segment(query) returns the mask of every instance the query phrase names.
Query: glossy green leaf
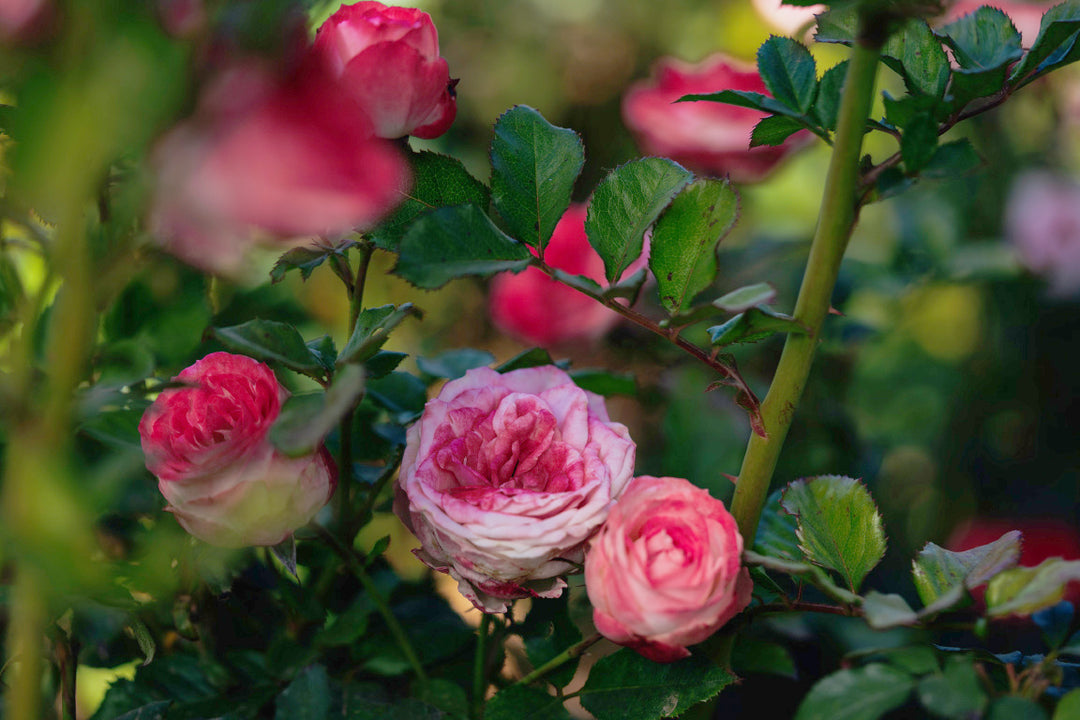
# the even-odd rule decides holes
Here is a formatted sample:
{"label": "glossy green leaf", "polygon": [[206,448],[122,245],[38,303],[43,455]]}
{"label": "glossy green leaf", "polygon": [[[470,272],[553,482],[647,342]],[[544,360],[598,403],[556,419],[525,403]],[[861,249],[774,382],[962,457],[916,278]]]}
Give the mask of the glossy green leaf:
{"label": "glossy green leaf", "polygon": [[501,690],[486,703],[483,716],[484,720],[570,720],[572,717],[564,706],[564,701],[540,689],[518,685],[512,685]]}
{"label": "glossy green leaf", "polygon": [[329,716],[329,680],[325,669],[320,665],[313,665],[300,671],[293,680],[278,697],[276,701],[275,720],[326,720]]}
{"label": "glossy green leaf", "polygon": [[757,55],[758,69],[766,86],[773,97],[790,108],[802,114],[807,113],[812,105],[817,92],[816,64],[808,49],[797,41],[787,37],[773,36],[760,46]]}
{"label": "glossy green leaf", "polygon": [[402,203],[398,205],[392,216],[377,227],[371,234],[373,241],[378,247],[389,250],[396,250],[411,223],[419,216],[427,212],[441,207],[472,204],[482,210],[488,207],[490,192],[485,185],[470,174],[461,162],[455,158],[429,151],[409,153],[408,158],[413,174],[413,182]]}
{"label": "glossy green leaf", "polygon": [[1019,59],[1023,54],[1020,35],[1006,14],[995,7],[984,6],[941,28],[938,32],[952,49],[962,72],[983,72],[1001,68]]}
{"label": "glossy green leaf", "polygon": [[959,655],[947,658],[943,672],[925,676],[918,683],[917,694],[921,703],[935,716],[957,720],[963,720],[974,717],[980,717],[988,699],[977,676],[973,660],[970,656]]}
{"label": "glossy green leaf", "polygon": [[275,362],[295,371],[316,378],[324,377],[323,368],[306,344],[298,331],[289,324],[267,320],[257,319],[239,325],[221,328],[211,328],[211,335],[229,350],[246,355],[260,361]]}
{"label": "glossy green leaf", "polygon": [[895,594],[883,594],[871,590],[863,599],[862,608],[867,623],[870,627],[878,630],[914,624],[919,617],[902,596]]}
{"label": "glossy green leaf", "polygon": [[919,595],[924,604],[929,606],[960,588],[972,589],[988,582],[994,575],[1015,566],[1019,558],[1021,539],[1020,532],[1011,531],[992,543],[960,552],[949,551],[933,543],[928,543],[920,552],[913,563],[913,579]]}
{"label": "glossy green leaf", "polygon": [[761,119],[752,130],[749,147],[770,146],[780,146],[793,134],[808,127],[806,123],[790,116],[780,115],[773,115]]}
{"label": "glossy green leaf", "polygon": [[495,368],[499,373],[504,373],[519,369],[555,364],[565,369],[566,363],[556,363],[546,349],[537,347],[522,352],[510,359]]}
{"label": "glossy green leaf", "polygon": [[814,39],[818,42],[827,43],[835,43],[849,45],[854,41],[858,21],[856,8],[848,7],[833,7],[817,16],[817,22]]}
{"label": "glossy green leaf", "polygon": [[900,142],[901,154],[905,169],[910,173],[917,173],[931,160],[937,148],[938,138],[938,123],[928,114],[919,114],[913,118],[904,129]]}
{"label": "glossy green leaf", "polygon": [[1057,558],[1051,558],[1034,567],[1017,567],[998,574],[990,581],[986,594],[987,615],[993,617],[1009,615],[1027,615],[1060,602],[1064,596],[1066,585],[1070,582],[1080,581],[1080,560],[1068,561]]}
{"label": "glossy green leaf", "polygon": [[614,654],[600,659],[591,669],[587,680],[580,692],[581,704],[599,720],[649,720],[681,714],[696,703],[710,699],[735,680],[733,676],[705,657],[696,655],[671,663],[659,664],[646,659],[630,649],[623,648]]}
{"label": "glossy green leaf", "polygon": [[777,333],[805,333],[805,328],[789,316],[761,307],[754,307],[740,314],[720,325],[708,328],[712,344],[719,346],[757,342]]}
{"label": "glossy green leaf", "polygon": [[463,376],[470,369],[489,365],[496,359],[489,352],[470,348],[459,348],[445,351],[435,356],[417,358],[417,367],[425,374],[440,378],[453,379]]}
{"label": "glossy green leaf", "polygon": [[1077,34],[1080,29],[1080,0],[1067,0],[1047,11],[1041,21],[1039,33],[1021,62],[1014,67],[1010,76],[1010,82],[1027,82],[1035,77],[1063,64],[1072,53],[1077,41]]}
{"label": "glossy green leaf", "polygon": [[801,704],[795,716],[795,720],[875,720],[906,702],[914,685],[914,679],[905,672],[884,664],[871,664],[861,668],[841,670],[825,677],[813,686]]}
{"label": "glossy green leaf", "polygon": [[883,92],[883,103],[885,111],[885,121],[897,128],[906,128],[919,118],[924,116],[935,117],[934,113],[939,110],[941,104],[938,100],[922,95],[907,94],[897,98],[892,97],[888,92]]}
{"label": "glossy green leaf", "polygon": [[418,287],[425,289],[436,289],[456,278],[473,275],[485,276],[502,271],[519,271],[527,267],[532,257],[526,245],[514,240],[498,229],[480,209],[471,205],[441,208],[421,217],[412,224],[401,241],[399,248],[400,256],[394,272]]}
{"label": "glossy green leaf", "polygon": [[783,508],[797,517],[797,534],[802,551],[809,560],[840,574],[853,592],[857,592],[867,573],[880,562],[887,547],[880,513],[866,488],[856,479],[840,476],[820,476],[791,482],[785,490],[782,499]]}
{"label": "glossy green leaf", "polygon": [[728,293],[713,301],[712,305],[721,310],[732,313],[740,313],[760,305],[768,305],[776,299],[777,294],[776,290],[771,284],[763,282],[739,288]]}
{"label": "glossy green leaf", "polygon": [[373,357],[381,348],[389,337],[389,333],[406,318],[410,316],[420,316],[420,311],[410,303],[405,303],[400,306],[388,305],[366,309],[358,315],[354,331],[338,357],[337,364],[362,363]]}
{"label": "glossy green leaf", "polygon": [[607,370],[591,369],[574,370],[569,373],[575,384],[583,389],[605,397],[617,395],[632,396],[637,395],[637,383],[635,378],[632,374],[624,373],[615,373]]}
{"label": "glossy green leaf", "polygon": [[841,95],[848,65],[846,60],[827,70],[820,79],[817,99],[814,107],[814,111],[822,126],[827,130],[835,130],[837,124]]}
{"label": "glossy green leaf", "polygon": [[656,223],[651,239],[649,265],[656,279],[661,303],[670,315],[678,314],[691,303],[696,295],[708,287],[714,281],[717,271],[717,247],[734,225],[738,215],[739,199],[727,180],[701,179],[685,187]]}
{"label": "glossy green leaf", "polygon": [[764,94],[751,91],[723,90],[715,93],[689,94],[681,97],[675,102],[715,102],[753,109],[772,114],[778,114],[797,117],[802,115],[775,98]]}
{"label": "glossy green leaf", "polygon": [[926,21],[921,19],[913,19],[906,22],[901,30],[895,33],[884,46],[883,53],[891,67],[899,72],[904,79],[909,90],[934,98],[941,98],[947,86],[950,75],[949,61],[939,38],[935,36]]}
{"label": "glossy green leaf", "polygon": [[495,125],[491,151],[492,173],[491,179],[493,204],[505,221],[512,236],[540,249],[542,255],[555,226],[569,205],[573,188],[584,162],[584,149],[580,137],[572,130],[555,127],[534,109],[526,106],[516,106],[500,116]]}
{"label": "glossy green leaf", "polygon": [[693,178],[692,173],[673,161],[663,158],[652,157],[632,161],[615,169],[598,186],[590,202],[585,226],[589,241],[604,261],[606,278],[609,283],[616,283],[630,264],[641,254],[645,232],[677,195]]}
{"label": "glossy green leaf", "polygon": [[782,490],[775,490],[766,501],[756,535],[754,549],[764,555],[795,561],[801,560],[803,556],[799,546],[796,518],[781,507]]}
{"label": "glossy green leaf", "polygon": [[396,369],[400,364],[408,355],[404,353],[388,351],[380,351],[364,363],[365,372],[368,379],[374,379],[383,377]]}
{"label": "glossy green leaf", "polygon": [[295,457],[305,455],[315,450],[346,413],[353,407],[365,386],[363,369],[355,365],[347,365],[336,375],[327,392],[293,396],[287,400],[280,415],[271,428],[269,436],[274,445],[284,454]]}
{"label": "glossy green leaf", "polygon": [[965,138],[939,145],[931,158],[921,171],[921,175],[926,178],[939,179],[948,178],[972,172],[983,165],[984,161],[974,148],[969,140]]}

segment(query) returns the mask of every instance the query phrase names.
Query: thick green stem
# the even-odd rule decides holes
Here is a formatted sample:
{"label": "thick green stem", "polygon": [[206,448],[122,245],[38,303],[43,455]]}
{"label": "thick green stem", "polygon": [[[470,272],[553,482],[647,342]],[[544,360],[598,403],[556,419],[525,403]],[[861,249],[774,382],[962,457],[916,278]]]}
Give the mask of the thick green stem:
{"label": "thick green stem", "polygon": [[581,656],[590,647],[603,638],[598,632],[573,645],[518,680],[515,684],[522,685],[527,685],[532,683],[572,660]]}
{"label": "thick green stem", "polygon": [[856,219],[858,169],[864,130],[871,108],[882,38],[864,17],[859,41],[854,46],[848,69],[840,108],[833,154],[826,178],[823,201],[802,284],[793,315],[807,330],[807,334],[789,334],[769,392],[760,408],[767,437],[751,434],[732,502],[732,510],[747,548],[751,547],[776,464],[808,377],[824,321],[828,312],[841,261]]}
{"label": "thick green stem", "polygon": [[474,659],[472,700],[470,717],[474,720],[482,719],[488,683],[487,678],[488,652],[488,641],[491,629],[492,618],[490,614],[484,613],[477,631],[477,644]]}

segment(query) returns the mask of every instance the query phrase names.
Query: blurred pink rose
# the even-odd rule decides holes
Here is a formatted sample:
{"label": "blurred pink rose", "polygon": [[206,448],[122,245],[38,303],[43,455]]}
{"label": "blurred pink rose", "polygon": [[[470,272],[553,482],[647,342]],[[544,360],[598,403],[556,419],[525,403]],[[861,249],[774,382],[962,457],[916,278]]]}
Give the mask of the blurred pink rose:
{"label": "blurred pink rose", "polygon": [[704,640],[749,604],[752,586],[748,571],[741,567],[742,539],[734,520],[722,503],[707,492],[680,478],[642,476],[634,479],[627,487],[601,530],[590,543],[585,560],[585,583],[594,611],[593,619],[599,632],[614,642],[629,647],[655,662],[670,662],[690,655],[686,647]]}
{"label": "blurred pink rose", "polygon": [[1050,293],[1056,296],[1067,296],[1080,292],[1080,184],[1047,172],[1029,172],[1018,177],[1011,190],[1005,209],[1004,226],[1006,236],[1016,249],[1021,262],[1033,272],[1047,278]]}
{"label": "blurred pink rose", "polygon": [[328,502],[336,485],[336,468],[325,449],[300,458],[288,458],[277,452],[266,436],[288,394],[268,366],[245,356],[219,352],[208,355],[184,370],[173,379],[191,386],[164,390],[142,417],[139,428],[147,468],[158,478],[160,490],[169,503],[167,508],[190,534],[210,544],[225,547],[277,544],[308,522]]}
{"label": "blurred pink rose", "polygon": [[168,33],[176,37],[189,37],[205,28],[208,20],[204,0],[158,0],[157,11],[163,26]]}
{"label": "blurred pink rose", "polygon": [[[492,319],[501,330],[527,343],[548,347],[579,341],[593,340],[604,335],[620,320],[618,314],[579,292],[552,279],[538,269],[529,268],[520,273],[502,273],[494,278],[490,287],[489,302]],[[574,203],[557,224],[543,256],[548,265],[572,274],[584,275],[605,285],[604,263],[589,243],[584,228],[588,206]],[[630,266],[624,274],[631,274],[647,263],[647,249],[641,258]]]}
{"label": "blurred pink rose", "polygon": [[798,6],[782,4],[782,0],[752,0],[753,5],[759,16],[770,24],[788,35],[793,36],[797,33],[804,33],[815,25],[815,16],[825,11],[826,5]]}
{"label": "blurred pink rose", "polygon": [[342,80],[343,85],[353,94],[373,121],[377,137],[392,139],[412,135],[422,138],[435,138],[446,131],[456,116],[455,81],[450,79],[447,61],[440,56],[437,31],[428,14],[417,9],[388,6],[374,0],[343,6],[318,29],[313,49]]}
{"label": "blurred pink rose", "polygon": [[712,93],[731,89],[769,94],[763,81],[754,67],[718,53],[695,66],[670,58],[660,59],[654,67],[652,79],[633,84],[624,96],[622,106],[624,122],[635,135],[643,152],[671,158],[698,172],[719,176],[726,175],[736,182],[752,182],[762,179],[790,153],[811,141],[813,136],[807,131],[798,131],[779,146],[749,147],[752,129],[766,115],[756,110],[707,101],[676,103],[683,95]]}
{"label": "blurred pink rose", "polygon": [[1037,36],[1040,28],[1042,15],[1048,10],[1060,3],[1060,0],[1052,0],[1048,2],[1025,2],[1021,0],[1004,1],[974,0],[957,0],[948,9],[940,24],[947,24],[973,12],[979,8],[985,5],[1000,9],[1008,15],[1017,29],[1021,34],[1023,47],[1030,47]]}
{"label": "blurred pink rose", "polygon": [[613,503],[632,476],[636,448],[623,425],[610,421],[602,398],[577,387],[566,373],[550,365],[500,374],[488,368],[471,369],[464,377],[447,383],[408,432],[408,442],[399,475],[395,512],[422,543],[416,554],[426,564],[457,579],[460,592],[483,612],[505,612],[509,600],[525,597],[558,597],[566,583],[561,577],[583,561],[584,544],[605,520]]}
{"label": "blurred pink rose", "polygon": [[157,182],[150,222],[152,231],[168,251],[192,264],[212,272],[234,274],[243,268],[246,251],[255,243],[268,241],[283,248],[310,241],[310,236],[344,232],[373,225],[401,200],[410,180],[407,163],[389,143],[371,136],[369,123],[360,108],[313,65],[283,78],[254,63],[236,65],[222,73],[205,93],[195,116],[171,130],[156,146],[152,160]]}
{"label": "blurred pink rose", "polygon": [[49,0],[0,0],[0,41],[12,41],[17,42],[34,40],[48,23],[53,11],[53,3]]}

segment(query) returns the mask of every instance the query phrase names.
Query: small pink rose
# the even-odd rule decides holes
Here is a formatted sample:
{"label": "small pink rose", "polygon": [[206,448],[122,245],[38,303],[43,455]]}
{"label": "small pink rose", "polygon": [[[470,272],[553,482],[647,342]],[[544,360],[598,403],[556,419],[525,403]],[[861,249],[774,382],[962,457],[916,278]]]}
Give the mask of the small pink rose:
{"label": "small pink rose", "polygon": [[1015,248],[1021,262],[1034,273],[1044,276],[1048,282],[1050,294],[1061,297],[1070,296],[1080,291],[1080,183],[1046,172],[1029,172],[1018,177],[1010,192],[1005,208],[1004,227],[1006,236]]}
{"label": "small pink rose", "polygon": [[[552,279],[538,269],[529,268],[519,274],[503,273],[495,277],[490,286],[489,305],[493,321],[503,331],[528,343],[546,347],[552,347],[574,342],[594,340],[604,335],[619,321],[619,315],[578,291]],[[546,248],[544,258],[547,264],[565,272],[586,276],[604,285],[604,263],[588,241],[584,227],[587,211],[587,205],[575,204],[570,207],[557,224]],[[625,272],[631,274],[647,263],[647,252]]]}
{"label": "small pink rose", "polygon": [[706,491],[681,478],[640,476],[628,485],[600,532],[591,540],[585,559],[585,579],[589,597],[594,609],[594,623],[601,634],[616,643],[627,646],[653,661],[670,662],[690,655],[686,647],[704,640],[749,604],[752,585],[747,569],[741,567],[742,540],[734,520],[723,505]]}
{"label": "small pink rose", "polygon": [[174,380],[190,386],[164,390],[144,414],[139,427],[147,468],[159,479],[159,489],[169,503],[168,508],[188,532],[210,544],[226,547],[277,544],[308,522],[328,502],[336,485],[336,468],[324,448],[301,458],[288,458],[277,452],[266,436],[288,394],[268,366],[245,356],[219,352],[208,355],[184,370]]}
{"label": "small pink rose", "polygon": [[436,398],[428,402],[420,420],[410,428],[397,488],[394,511],[422,543],[416,554],[427,565],[456,579],[461,593],[483,612],[505,612],[509,600],[525,597],[558,597],[567,583],[561,578],[582,562],[584,544],[606,519],[610,507],[632,476],[635,448],[624,426],[610,421],[602,398],[577,387],[566,373],[550,365],[500,374],[487,368],[471,369],[464,377],[447,383]]}
{"label": "small pink rose", "polygon": [[440,56],[437,31],[428,14],[417,9],[388,6],[374,0],[343,6],[318,29],[313,50],[342,80],[343,85],[359,102],[373,122],[376,136],[391,139],[412,135],[422,138],[434,138],[444,133],[456,117],[455,81],[450,79],[447,61]]}
{"label": "small pink rose", "polygon": [[720,176],[726,175],[736,182],[752,182],[762,179],[788,155],[811,141],[813,137],[808,131],[798,131],[779,146],[749,147],[753,127],[766,115],[756,110],[707,101],[675,102],[684,95],[712,93],[730,89],[769,94],[756,68],[718,53],[694,66],[669,57],[656,62],[651,79],[633,84],[623,97],[622,110],[625,123],[635,135],[643,152],[671,158],[698,172]]}

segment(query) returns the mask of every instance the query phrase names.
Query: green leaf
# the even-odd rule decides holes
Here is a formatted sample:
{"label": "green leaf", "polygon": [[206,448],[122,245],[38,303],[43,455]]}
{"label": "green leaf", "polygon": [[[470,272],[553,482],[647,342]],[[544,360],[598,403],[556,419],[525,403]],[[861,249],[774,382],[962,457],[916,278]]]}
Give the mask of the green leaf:
{"label": "green leaf", "polygon": [[907,94],[897,99],[892,97],[888,92],[883,92],[883,103],[885,111],[885,122],[899,128],[906,128],[919,118],[926,116],[935,117],[935,113],[940,109],[941,103],[933,98],[922,95]]}
{"label": "green leaf", "polygon": [[919,114],[913,118],[904,130],[900,141],[901,155],[906,170],[910,173],[916,173],[928,163],[936,152],[938,139],[938,125],[934,118],[926,114]]}
{"label": "green leaf", "polygon": [[894,666],[913,675],[921,675],[936,672],[941,668],[937,656],[931,647],[924,645],[913,645],[887,649],[884,653],[888,662]]}
{"label": "green leaf", "polygon": [[283,453],[292,457],[303,456],[317,449],[327,435],[354,406],[358,397],[363,393],[365,384],[363,368],[353,365],[346,365],[335,377],[333,382],[325,393],[293,396],[287,400],[280,415],[271,428],[269,435],[271,442]]}
{"label": "green leaf", "polygon": [[835,43],[849,45],[853,42],[856,34],[858,22],[857,11],[852,7],[834,7],[818,15],[814,39],[818,42],[825,43]]}
{"label": "green leaf", "polygon": [[591,369],[578,369],[569,373],[575,384],[583,389],[605,397],[617,395],[630,396],[638,395],[636,378],[630,373],[615,373],[607,370]]}
{"label": "green leaf", "polygon": [[820,476],[790,483],[782,496],[782,507],[797,518],[800,547],[808,560],[839,573],[853,592],[857,592],[865,576],[883,557],[886,547],[886,542],[880,513],[866,488],[858,480],[841,476]]}
{"label": "green leaf", "polygon": [[300,671],[294,679],[278,697],[275,703],[276,708],[275,720],[327,720],[329,712],[329,680],[325,669],[320,665],[313,665]]}
{"label": "green leaf", "polygon": [[799,562],[771,556],[762,555],[753,551],[744,551],[743,557],[745,565],[752,566],[759,566],[765,569],[783,573],[805,580],[820,590],[828,597],[841,603],[849,605],[858,605],[862,600],[859,596],[852,592],[836,585],[829,574],[819,566],[804,562]]}
{"label": "green leaf", "polygon": [[410,419],[422,411],[427,400],[427,385],[415,376],[405,372],[393,372],[383,377],[367,383],[367,397],[392,413],[402,421]]}
{"label": "green leaf", "polygon": [[900,670],[884,664],[871,664],[861,668],[841,670],[824,678],[814,685],[801,704],[795,716],[795,720],[875,720],[906,702],[914,685],[913,678]]}
{"label": "green leaf", "polygon": [[321,366],[326,370],[333,371],[337,355],[336,347],[332,338],[328,335],[323,335],[316,339],[308,341],[306,345]]}
{"label": "green leaf", "polygon": [[781,507],[782,490],[776,490],[768,498],[764,507],[755,540],[754,550],[764,555],[795,561],[801,560],[802,554],[798,545],[796,518]]}
{"label": "green leaf", "polygon": [[532,258],[527,246],[512,239],[499,230],[481,210],[471,205],[441,208],[421,217],[409,227],[399,246],[399,259],[394,272],[420,288],[435,289],[456,278],[472,275],[486,276],[501,271],[519,271],[528,266]]}
{"label": "green leaf", "polygon": [[788,649],[777,643],[769,642],[742,636],[734,646],[731,662],[733,670],[740,675],[749,674],[768,674],[795,679],[797,674],[795,663]]}
{"label": "green leaf", "polygon": [[867,624],[872,628],[878,630],[914,624],[918,619],[917,615],[902,596],[895,594],[882,594],[871,590],[863,599],[862,607]]}
{"label": "green leaf", "polygon": [[651,239],[649,265],[656,279],[662,306],[672,315],[680,314],[696,295],[711,285],[717,273],[717,247],[734,225],[738,215],[739,199],[727,180],[701,179],[685,187],[656,223]]}
{"label": "green leaf", "polygon": [[817,100],[814,107],[814,111],[822,126],[826,129],[831,131],[836,129],[841,95],[848,65],[846,60],[826,71],[820,80]]}
{"label": "green leaf", "polygon": [[776,290],[771,284],[763,282],[739,288],[728,293],[713,301],[712,305],[721,310],[732,313],[739,313],[744,312],[756,306],[771,304],[776,298]]}
{"label": "green leaf", "polygon": [[724,90],[715,93],[695,94],[689,94],[681,97],[675,102],[695,102],[700,101],[715,102],[753,109],[770,114],[777,114],[801,118],[801,114],[774,98],[764,94],[751,91]]}
{"label": "green leaf", "polygon": [[388,305],[366,309],[359,314],[352,334],[336,360],[339,365],[349,363],[363,363],[372,358],[386,342],[390,332],[406,318],[411,315],[421,317],[421,312],[409,302],[400,306]]}
{"label": "green leaf", "polygon": [[772,36],[761,45],[757,54],[758,69],[766,86],[773,97],[801,114],[807,113],[813,103],[817,90],[817,82],[815,61],[807,48],[797,41],[786,37]]}
{"label": "green leaf", "polygon": [[599,720],[649,720],[681,714],[697,703],[711,698],[734,681],[734,677],[707,658],[696,655],[671,663],[658,664],[644,658],[632,650],[624,648],[612,655],[600,659],[593,667],[580,693],[581,704]]}
{"label": "green leaf", "polygon": [[0,332],[6,332],[16,322],[15,311],[22,299],[24,294],[23,287],[16,268],[7,253],[0,253]]}
{"label": "green leaf", "polygon": [[[1080,689],[1074,689],[1063,696],[1059,701],[1053,716],[1053,720],[1073,720],[1080,716]],[[1002,714],[1002,720],[1008,717],[1016,718],[1018,720],[1037,720],[1038,717],[1032,711],[1028,711],[1027,714],[1018,714],[1009,716]],[[1033,706],[1041,711],[1041,708],[1028,700],[1028,704]],[[1041,717],[1045,717],[1044,713]]]}
{"label": "green leaf", "polygon": [[974,148],[969,140],[965,138],[940,145],[929,161],[923,168],[921,173],[923,177],[937,179],[948,178],[968,173],[982,166],[984,161]]}
{"label": "green leaf", "polygon": [[888,64],[902,75],[909,90],[934,98],[942,98],[950,76],[950,68],[948,58],[939,40],[924,19],[911,19],[905,23],[902,30],[892,35],[883,49],[883,55],[896,61]]}
{"label": "green leaf", "polygon": [[364,363],[364,367],[367,378],[370,380],[383,377],[396,369],[404,359],[409,356],[405,353],[388,351],[380,351]]}
{"label": "green leaf", "polygon": [[[972,589],[986,583],[997,574],[1016,565],[1019,559],[1021,536],[1018,531],[1011,531],[992,543],[960,552],[949,551],[933,543],[928,543],[920,552],[913,563],[913,578],[918,593],[924,604],[929,606],[963,588]],[[961,593],[956,596],[956,602],[962,597]]]}
{"label": "green leaf", "polygon": [[468,717],[469,703],[464,689],[456,683],[440,678],[430,678],[427,682],[419,685],[416,693],[416,697],[434,707],[444,711],[451,717],[463,720]]}
{"label": "green leaf", "polygon": [[720,325],[708,328],[712,344],[720,346],[756,342],[780,332],[793,333],[805,333],[805,328],[789,316],[775,312],[763,307],[754,307]]}
{"label": "green leaf", "polygon": [[[1048,716],[1043,708],[1038,704],[1030,700],[1015,696],[1007,696],[996,699],[991,705],[986,715],[986,720],[1047,720]],[[1053,720],[1073,720],[1080,715],[1080,703],[1076,703],[1074,714],[1060,714],[1060,709],[1065,700],[1063,700],[1058,704],[1059,712],[1055,713]],[[1077,691],[1073,691],[1072,695],[1077,695]]]}
{"label": "green leaf", "polygon": [[749,147],[768,146],[781,146],[785,140],[793,134],[809,127],[806,123],[790,116],[780,115],[773,115],[764,118],[757,123],[752,131]]}
{"label": "green leaf", "polygon": [[222,328],[211,328],[210,334],[229,350],[249,356],[257,360],[275,362],[295,371],[316,378],[324,378],[324,370],[297,330],[293,326],[280,322],[257,319],[239,325]]}
{"label": "green leaf", "polygon": [[604,261],[606,277],[609,283],[616,283],[630,264],[641,254],[644,234],[670,202],[692,179],[692,173],[673,161],[663,158],[645,158],[629,162],[615,169],[598,186],[589,205],[585,226],[589,241]]}
{"label": "green leaf", "polygon": [[920,702],[935,716],[960,720],[980,716],[987,703],[987,697],[981,686],[971,657],[962,655],[946,658],[944,673],[937,673],[923,677],[918,683],[917,692]]}
{"label": "green leaf", "polygon": [[470,369],[490,365],[495,359],[493,355],[487,351],[468,348],[459,348],[445,351],[433,357],[417,357],[417,366],[423,373],[438,378],[455,379],[461,377]]}
{"label": "green leaf", "polygon": [[1047,11],[1042,18],[1039,33],[1023,60],[1014,67],[1009,79],[1010,83],[1021,82],[1025,84],[1043,73],[1077,59],[1074,50],[1077,40],[1077,33],[1080,29],[1080,0],[1067,0]]}
{"label": "green leaf", "polygon": [[537,347],[521,352],[495,368],[497,372],[504,373],[519,369],[549,365],[555,365],[563,369],[567,369],[569,362],[565,360],[557,362],[553,360],[550,354],[546,349]]}
{"label": "green leaf", "polygon": [[173,700],[165,700],[150,703],[142,707],[125,713],[114,718],[114,720],[164,720],[168,709],[173,704]]}
{"label": "green leaf", "polygon": [[998,574],[990,582],[986,593],[987,615],[991,617],[1010,615],[1026,615],[1061,602],[1068,582],[1080,581],[1080,560],[1068,561],[1051,557],[1034,567],[1017,567]]}
{"label": "green leaf", "polygon": [[540,249],[541,258],[555,226],[569,206],[574,184],[583,167],[584,151],[581,139],[573,130],[555,127],[533,108],[525,106],[515,106],[500,116],[495,125],[491,151],[492,173],[491,181],[493,203],[514,237]]}
{"label": "green leaf", "polygon": [[482,210],[488,207],[490,191],[484,184],[473,177],[458,159],[429,151],[408,154],[413,174],[413,186],[392,216],[373,231],[372,239],[376,246],[388,250],[396,250],[411,223],[419,216],[431,210],[442,207],[473,204]]}
{"label": "green leaf", "polygon": [[997,8],[984,6],[941,28],[938,32],[953,51],[962,72],[982,72],[999,69],[1019,59],[1023,54],[1020,35],[1007,15]]}
{"label": "green leaf", "polygon": [[1060,648],[1068,638],[1075,614],[1074,605],[1068,601],[1064,601],[1033,614],[1032,619],[1038,627],[1046,646],[1053,651]]}
{"label": "green leaf", "polygon": [[270,547],[271,555],[277,559],[293,578],[299,581],[297,570],[297,557],[295,536],[290,534],[284,541]]}
{"label": "green leaf", "polygon": [[376,611],[376,607],[367,595],[362,595],[343,612],[328,619],[325,626],[315,636],[313,642],[317,647],[337,647],[350,645],[362,637],[367,632],[369,616]]}
{"label": "green leaf", "polygon": [[571,716],[564,706],[564,701],[542,690],[520,685],[512,685],[499,691],[485,706],[483,716],[484,720],[570,720]]}
{"label": "green leaf", "polygon": [[270,271],[271,282],[276,283],[282,280],[287,272],[291,270],[299,270],[302,280],[307,280],[316,268],[321,265],[332,255],[339,254],[344,258],[344,254],[338,248],[330,247],[309,246],[292,248],[279,257]]}

